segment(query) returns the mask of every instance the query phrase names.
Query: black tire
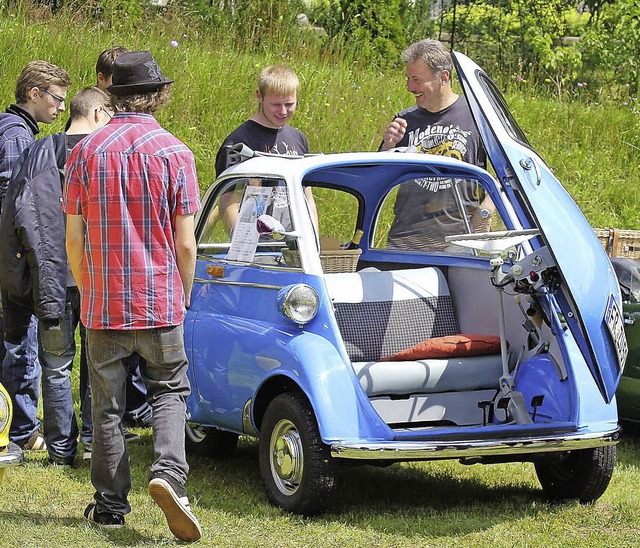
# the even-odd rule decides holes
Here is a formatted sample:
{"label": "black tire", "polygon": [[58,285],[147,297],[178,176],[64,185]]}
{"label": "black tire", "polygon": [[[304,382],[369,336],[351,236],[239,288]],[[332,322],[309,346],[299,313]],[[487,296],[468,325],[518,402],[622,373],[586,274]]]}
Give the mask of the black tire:
{"label": "black tire", "polygon": [[259,463],[261,475],[269,501],[289,512],[310,516],[324,512],[336,487],[335,466],[328,446],[322,442],[316,420],[311,406],[302,394],[288,393],[277,396],[268,406],[263,419],[259,440]]}
{"label": "black tire", "polygon": [[187,454],[200,456],[219,457],[227,457],[231,455],[237,447],[238,439],[238,434],[221,430],[211,427],[205,427],[192,423],[187,422],[185,429],[185,449]]}
{"label": "black tire", "polygon": [[577,499],[582,503],[590,503],[596,500],[604,493],[610,482],[616,462],[616,445],[610,445],[592,449],[578,450],[560,454],[535,464],[536,473],[544,491],[550,499],[557,501]]}

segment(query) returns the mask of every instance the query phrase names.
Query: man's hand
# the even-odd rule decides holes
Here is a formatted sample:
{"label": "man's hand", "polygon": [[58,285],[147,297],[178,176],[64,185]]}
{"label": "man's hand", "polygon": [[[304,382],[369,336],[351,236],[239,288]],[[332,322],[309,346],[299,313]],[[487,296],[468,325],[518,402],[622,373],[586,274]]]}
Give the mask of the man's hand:
{"label": "man's hand", "polygon": [[380,150],[383,151],[393,148],[401,141],[405,134],[407,126],[406,120],[402,118],[395,118],[387,127],[383,135],[383,142]]}

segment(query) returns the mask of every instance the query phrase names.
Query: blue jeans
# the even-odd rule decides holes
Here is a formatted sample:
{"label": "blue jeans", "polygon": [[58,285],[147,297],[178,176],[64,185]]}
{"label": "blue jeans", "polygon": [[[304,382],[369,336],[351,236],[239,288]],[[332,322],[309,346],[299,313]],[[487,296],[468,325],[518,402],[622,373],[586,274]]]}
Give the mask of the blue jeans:
{"label": "blue jeans", "polygon": [[179,326],[138,330],[101,330],[87,329],[87,349],[90,383],[92,390],[92,414],[94,423],[91,468],[91,481],[96,491],[94,495],[97,511],[126,515],[131,509],[127,499],[131,484],[129,459],[122,422],[125,410],[127,369],[125,359],[136,351],[145,361],[141,364],[141,375],[147,388],[147,398],[153,410],[152,424],[154,449],[156,458],[150,469],[150,476],[159,471],[168,473],[180,483],[184,485],[189,470],[185,455],[186,398],[191,391],[187,375],[187,360],[184,348],[183,327]]}
{"label": "blue jeans", "polygon": [[45,327],[44,322],[39,322],[38,330],[39,344],[39,358],[42,370],[43,413],[44,433],[50,457],[57,462],[67,462],[73,459],[77,452],[78,427],[72,400],[71,376],[73,361],[76,353],[75,330],[79,322],[80,302],[78,287],[68,287],[66,295],[65,314],[57,327]]}
{"label": "blue jeans", "polygon": [[[126,391],[125,421],[129,421],[138,426],[151,425],[152,411],[151,407],[146,400],[146,387],[140,373],[140,364],[144,361],[135,353],[125,359],[128,372]],[[80,335],[81,343],[79,388],[81,405],[80,410],[81,426],[80,441],[86,446],[91,446],[93,435],[93,424],[91,412],[91,391],[88,376],[88,368],[86,354],[86,330],[80,322]]]}
{"label": "blue jeans", "polygon": [[34,432],[40,428],[40,422],[36,415],[39,395],[40,377],[40,364],[38,360],[37,321],[32,314],[32,305],[11,300],[6,292],[2,290],[3,327],[5,355],[1,367],[1,381],[11,398],[13,406],[13,417],[9,434],[10,440],[22,447]]}

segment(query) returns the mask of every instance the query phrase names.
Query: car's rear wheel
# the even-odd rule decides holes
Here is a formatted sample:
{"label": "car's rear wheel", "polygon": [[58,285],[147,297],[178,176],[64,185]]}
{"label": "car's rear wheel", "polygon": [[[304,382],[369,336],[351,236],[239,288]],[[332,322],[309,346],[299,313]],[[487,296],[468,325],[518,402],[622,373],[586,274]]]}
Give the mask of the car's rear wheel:
{"label": "car's rear wheel", "polygon": [[577,499],[582,503],[589,503],[598,499],[605,491],[611,479],[616,461],[616,446],[612,445],[590,449],[580,450],[563,453],[535,464],[536,473],[545,493],[553,500],[560,500]]}
{"label": "car's rear wheel", "polygon": [[268,406],[263,419],[259,441],[259,461],[261,476],[265,486],[267,496],[272,503],[290,512],[306,515],[312,515],[324,511],[336,487],[335,466],[328,446],[322,442],[314,413],[309,403],[303,395],[295,393],[288,393],[277,396]]}
{"label": "car's rear wheel", "polygon": [[203,456],[220,457],[226,457],[231,455],[237,446],[238,440],[238,434],[221,430],[211,427],[206,427],[187,422],[185,432],[185,449],[188,454]]}

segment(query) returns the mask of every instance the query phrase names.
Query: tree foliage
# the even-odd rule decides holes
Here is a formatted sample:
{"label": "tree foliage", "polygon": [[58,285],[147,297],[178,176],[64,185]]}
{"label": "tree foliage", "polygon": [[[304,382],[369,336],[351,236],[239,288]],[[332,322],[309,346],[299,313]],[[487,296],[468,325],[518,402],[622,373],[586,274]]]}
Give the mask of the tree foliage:
{"label": "tree foliage", "polygon": [[633,95],[637,98],[640,92],[640,0],[621,0],[601,7],[598,19],[590,26],[583,39],[583,45],[586,64],[591,74],[599,80],[599,84],[604,86],[608,82],[615,82],[625,88],[629,88]]}
{"label": "tree foliage", "polygon": [[403,11],[404,0],[320,0],[313,5],[312,14],[315,21],[327,31],[331,37],[340,37],[359,53],[362,58],[375,64],[386,64],[391,61],[397,60],[400,52],[406,46],[406,40],[404,35],[401,15]]}

